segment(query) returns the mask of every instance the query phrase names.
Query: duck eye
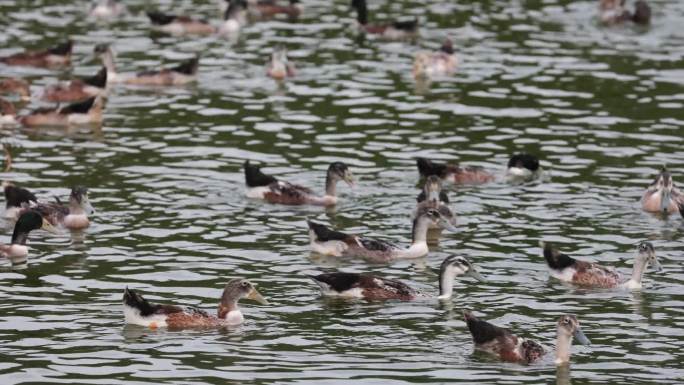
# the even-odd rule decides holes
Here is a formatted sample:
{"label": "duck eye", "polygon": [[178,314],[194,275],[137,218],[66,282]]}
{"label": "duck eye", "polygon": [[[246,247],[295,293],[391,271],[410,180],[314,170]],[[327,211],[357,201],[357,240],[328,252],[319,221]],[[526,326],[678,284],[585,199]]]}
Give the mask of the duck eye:
{"label": "duck eye", "polygon": [[249,287],[249,283],[245,281],[241,283],[242,286],[246,288],[247,287]]}

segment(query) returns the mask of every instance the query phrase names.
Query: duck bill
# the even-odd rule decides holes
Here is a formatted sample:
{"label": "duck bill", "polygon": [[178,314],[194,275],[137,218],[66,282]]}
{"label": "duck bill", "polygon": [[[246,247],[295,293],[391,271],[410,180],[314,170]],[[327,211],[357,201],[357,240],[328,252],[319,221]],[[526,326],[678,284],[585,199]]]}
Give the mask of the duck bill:
{"label": "duck bill", "polygon": [[351,173],[352,172],[346,171],[348,172],[345,172],[343,179],[351,188],[355,187],[355,182]]}
{"label": "duck bill", "polygon": [[663,270],[662,266],[659,262],[657,258],[654,257],[651,261],[651,263],[655,271],[660,272]]}
{"label": "duck bill", "polygon": [[486,282],[486,279],[480,275],[478,271],[473,268],[472,268],[468,271],[467,275],[481,282]]}
{"label": "duck bill", "polygon": [[59,233],[57,230],[47,219],[43,218],[42,221],[41,229],[54,234],[58,234]]}
{"label": "duck bill", "polygon": [[458,229],[449,221],[445,219],[441,219],[440,222],[440,227],[441,227],[446,230],[452,232],[458,232]]}
{"label": "duck bill", "polygon": [[583,345],[590,345],[591,343],[589,339],[588,339],[580,328],[579,328],[573,333],[574,337],[577,342]]}
{"label": "duck bill", "polygon": [[269,304],[267,300],[255,289],[253,288],[251,292],[245,297],[248,299],[253,300],[259,303],[264,305],[268,305]]}
{"label": "duck bill", "polygon": [[85,197],[84,197],[81,206],[82,204],[82,209],[84,210],[87,215],[91,215],[95,213],[95,209],[94,208],[89,201],[89,199]]}
{"label": "duck bill", "polygon": [[661,194],[661,198],[660,211],[665,213],[668,212],[672,201],[672,198],[670,189],[665,188],[662,192]]}

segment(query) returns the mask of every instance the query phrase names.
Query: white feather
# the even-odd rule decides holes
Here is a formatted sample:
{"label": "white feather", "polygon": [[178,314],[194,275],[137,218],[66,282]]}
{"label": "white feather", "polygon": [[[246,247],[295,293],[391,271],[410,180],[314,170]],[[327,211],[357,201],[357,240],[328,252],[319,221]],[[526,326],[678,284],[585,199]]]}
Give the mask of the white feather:
{"label": "white feather", "polygon": [[153,315],[145,317],[141,316],[139,309],[134,308],[125,304],[123,305],[125,320],[126,323],[136,325],[147,327],[154,323],[156,327],[166,327],[167,325],[166,321],[167,315]]}
{"label": "white feather", "polygon": [[267,186],[260,186],[258,187],[248,188],[245,193],[248,198],[260,199],[264,199],[264,197],[266,193],[271,191],[269,187]]}

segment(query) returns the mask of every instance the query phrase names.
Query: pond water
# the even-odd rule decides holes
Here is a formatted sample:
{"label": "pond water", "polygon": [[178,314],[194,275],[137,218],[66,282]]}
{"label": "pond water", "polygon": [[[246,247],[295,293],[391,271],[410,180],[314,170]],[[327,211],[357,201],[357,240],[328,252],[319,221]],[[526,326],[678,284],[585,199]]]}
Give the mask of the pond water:
{"label": "pond water", "polygon": [[[0,383],[167,384],[261,383],[265,384],[536,383],[681,383],[684,379],[684,283],[681,217],[655,217],[641,211],[637,200],[663,164],[672,169],[675,181],[684,181],[684,69],[684,1],[651,1],[654,14],[650,28],[599,26],[594,1],[371,1],[371,20],[416,14],[421,20],[420,38],[413,42],[387,42],[357,38],[348,1],[303,0],[305,11],[296,24],[280,18],[248,25],[238,39],[170,37],[150,32],[145,1],[129,1],[129,14],[109,24],[88,19],[86,1],[0,1],[0,55],[51,45],[69,35],[76,41],[72,68],[62,71],[0,66],[0,75],[29,78],[34,94],[57,80],[96,72],[100,63],[91,54],[96,43],[113,43],[122,72],[133,72],[201,54],[198,82],[192,86],[161,89],[114,87],[109,94],[101,130],[0,129],[3,142],[13,146],[14,168],[1,176],[33,190],[41,199],[66,198],[72,184],[88,185],[96,214],[84,233],[31,233],[29,267],[15,270],[7,262],[0,268]],[[549,177],[545,182],[513,186],[501,183],[450,189],[451,205],[458,215],[458,233],[446,234],[426,258],[383,265],[356,259],[323,258],[309,253],[306,219],[315,219],[338,228],[403,243],[410,241],[411,214],[418,191],[417,155],[481,166],[501,174],[510,155],[521,150],[538,154]],[[167,331],[124,325],[121,301],[124,286],[137,289],[152,301],[199,306],[213,312],[225,282],[238,275],[254,281],[271,305],[242,302],[246,323],[235,329]],[[324,299],[307,274],[332,271],[371,272],[406,281],[426,291],[436,291],[436,268],[448,254],[465,255],[478,266],[487,283],[459,278],[453,301],[375,302]],[[502,363],[476,352],[462,317],[464,308],[554,349],[556,319],[562,313],[576,313],[592,346],[573,346],[572,366],[557,370],[551,358],[530,366]],[[664,271],[647,273],[642,291],[580,290],[550,279],[538,246],[539,239],[556,242],[566,253],[629,271],[637,242],[652,240]],[[354,190],[340,186],[341,201],[335,209],[276,206],[245,198],[242,164],[247,159],[265,166],[263,171],[322,191],[327,165],[336,159],[348,163],[359,182]],[[416,85],[410,73],[415,52],[438,48],[445,35],[452,36],[461,63],[456,75],[437,79],[427,87]],[[299,71],[296,77],[279,84],[265,75],[265,61],[275,45],[286,46]],[[212,18],[221,16],[218,1],[160,1],[157,8]],[[12,224],[6,223],[2,242],[8,242]]]}

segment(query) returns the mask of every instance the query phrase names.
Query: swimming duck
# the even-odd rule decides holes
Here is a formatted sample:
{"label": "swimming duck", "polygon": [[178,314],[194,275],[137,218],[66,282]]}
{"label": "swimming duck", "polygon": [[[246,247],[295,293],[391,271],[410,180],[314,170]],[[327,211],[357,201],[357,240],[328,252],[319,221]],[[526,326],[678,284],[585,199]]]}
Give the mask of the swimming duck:
{"label": "swimming duck", "polygon": [[273,52],[270,60],[267,66],[267,75],[277,80],[282,80],[287,77],[291,77],[295,76],[295,69],[294,65],[290,62],[287,56],[287,52],[285,48],[276,48]]}
{"label": "swimming duck", "polygon": [[[532,340],[516,336],[508,329],[499,327],[478,318],[471,312],[466,310],[463,315],[473,339],[476,349],[482,350],[494,355],[503,361],[524,363],[528,364],[539,360],[546,352],[540,344]],[[589,341],[580,328],[580,324],[575,315],[562,315],[557,322],[557,335],[555,364],[560,365],[569,362],[571,345],[574,337],[580,344],[589,345]]]}
{"label": "swimming duck", "polygon": [[288,5],[279,5],[276,0],[250,0],[247,2],[250,16],[256,19],[268,19],[280,14],[286,15],[292,19],[296,18],[302,13],[302,6],[299,0],[290,0]]}
{"label": "swimming duck", "polygon": [[72,188],[69,199],[69,203],[67,207],[57,198],[56,202],[46,203],[38,203],[30,208],[30,209],[38,212],[54,226],[60,224],[66,228],[74,230],[84,229],[90,225],[88,217],[95,211],[89,201],[87,188],[81,186],[77,186]]}
{"label": "swimming duck", "polygon": [[457,58],[454,52],[452,41],[447,38],[442,45],[439,51],[435,52],[422,52],[415,55],[413,69],[413,74],[416,79],[422,78],[425,79],[429,79],[435,76],[440,76],[452,74],[455,70],[458,64]]}
{"label": "swimming duck", "polygon": [[116,69],[114,52],[108,44],[98,44],[93,51],[101,58],[103,64],[107,69],[107,81],[134,85],[155,86],[169,86],[186,84],[195,81],[199,63],[199,57],[196,56],[183,62],[177,66],[172,68],[163,68],[160,70],[153,70],[140,72],[134,75],[124,74],[118,74]]}
{"label": "swimming duck", "polygon": [[100,96],[94,97],[78,102],[73,103],[63,107],[38,109],[26,115],[19,117],[19,122],[27,127],[44,126],[67,127],[73,125],[93,124],[102,122],[102,112],[104,101]]}
{"label": "swimming duck", "polygon": [[155,11],[147,11],[146,13],[148,17],[157,30],[176,36],[185,35],[210,35],[216,33],[216,28],[207,22],[207,21],[195,19],[187,16],[182,16]]}
{"label": "swimming duck", "polygon": [[262,199],[272,203],[277,203],[289,205],[300,205],[307,204],[327,206],[335,205],[337,202],[336,189],[337,182],[341,180],[345,181],[350,187],[353,187],[354,181],[351,172],[346,164],[339,162],[335,162],[331,163],[326,173],[325,194],[324,196],[315,195],[313,191],[305,187],[287,182],[278,180],[274,177],[262,173],[259,166],[252,165],[247,159],[243,165],[247,189],[246,196],[250,198]]}
{"label": "swimming duck", "polygon": [[510,183],[521,183],[530,181],[539,178],[542,174],[543,170],[540,166],[539,159],[534,155],[527,153],[519,153],[513,155],[509,160],[506,173],[506,180]]}
{"label": "swimming duck", "polygon": [[[426,208],[431,208],[439,210],[441,214],[452,226],[456,226],[456,216],[448,206],[449,200],[446,192],[442,190],[442,186],[441,179],[435,175],[429,175],[426,179],[423,189],[417,197],[417,206],[413,213],[414,219],[417,213]],[[432,227],[431,225],[430,229],[437,229],[442,227]]]}
{"label": "swimming duck", "polygon": [[29,210],[21,214],[14,227],[10,245],[0,245],[0,256],[9,259],[14,264],[22,264],[26,262],[28,255],[28,248],[26,244],[30,231],[40,229],[55,233],[57,232],[53,226],[39,213],[33,210]]}
{"label": "swimming duck", "polygon": [[443,180],[458,184],[482,184],[490,182],[495,179],[494,175],[486,171],[482,167],[476,166],[465,166],[437,163],[425,158],[420,157],[416,159],[419,172],[422,177],[427,177],[431,175],[435,175],[439,177]]}
{"label": "swimming duck", "polygon": [[16,124],[16,109],[13,103],[0,97],[0,126],[5,125],[9,125]]}
{"label": "swimming duck", "polygon": [[631,289],[642,289],[642,278],[648,264],[652,264],[656,270],[661,272],[662,268],[657,259],[653,245],[646,241],[638,243],[632,274],[629,280],[625,280],[621,274],[613,268],[603,266],[590,262],[577,260],[561,252],[548,243],[540,242],[543,251],[543,255],[547,262],[552,276],[562,281],[586,287],[611,288],[620,287]]}
{"label": "swimming duck", "polygon": [[54,67],[65,66],[70,64],[71,53],[73,44],[71,40],[65,42],[45,51],[30,51],[22,53],[18,53],[10,56],[0,58],[0,62],[14,66]]}
{"label": "swimming duck", "polygon": [[17,219],[21,211],[25,211],[24,209],[33,203],[37,203],[37,199],[35,195],[27,189],[20,187],[8,182],[3,182],[3,187],[6,205],[4,216],[9,219]]}
{"label": "swimming duck", "polygon": [[96,96],[103,95],[107,82],[107,69],[103,66],[98,73],[92,76],[81,79],[75,79],[66,84],[60,84],[46,87],[42,96],[43,100],[54,102],[70,102],[77,101]]}
{"label": "swimming duck", "polygon": [[25,80],[13,78],[5,78],[0,81],[0,94],[15,94],[19,95],[22,101],[26,101],[30,100],[30,91],[29,84]]}
{"label": "swimming duck", "polygon": [[343,256],[355,256],[362,257],[375,262],[388,262],[393,260],[419,258],[425,256],[429,251],[427,243],[427,231],[431,225],[442,227],[450,231],[455,231],[454,227],[449,223],[448,219],[443,217],[438,210],[428,208],[419,211],[413,222],[412,233],[412,242],[410,246],[405,248],[396,245],[389,242],[341,232],[334,231],[321,224],[312,221],[308,221],[311,251],[321,254],[338,257]]}
{"label": "swimming duck", "polygon": [[600,21],[605,24],[618,24],[629,21],[642,25],[646,25],[650,24],[651,12],[650,6],[643,0],[639,0],[635,2],[635,9],[633,13],[625,8],[625,0],[600,0],[599,7]]}
{"label": "swimming duck", "polygon": [[678,188],[674,184],[672,176],[665,166],[661,171],[654,181],[649,186],[642,196],[641,200],[642,210],[649,212],[659,212],[667,214],[675,213],[679,211],[679,205],[684,203],[684,196]]}
{"label": "swimming duck", "polygon": [[372,35],[375,35],[388,40],[397,40],[409,38],[413,38],[417,35],[418,25],[418,20],[416,19],[408,21],[398,21],[388,24],[368,24],[368,17],[367,4],[366,0],[352,0],[351,7],[356,9],[357,15],[357,21],[362,32]]}
{"label": "swimming duck", "polygon": [[243,298],[254,300],[265,305],[269,304],[261,295],[250,281],[242,278],[237,278],[229,281],[225,287],[218,306],[217,316],[211,315],[207,312],[194,307],[184,307],[173,305],[167,305],[151,304],[140,295],[131,289],[126,288],[124,292],[123,304],[125,323],[153,328],[167,327],[171,328],[216,327],[236,325],[243,323],[244,317],[238,306],[238,301]]}
{"label": "swimming duck", "polygon": [[92,17],[100,19],[109,19],[114,18],[122,14],[126,11],[126,6],[116,0],[100,0],[93,4],[88,14]]}
{"label": "swimming duck", "polygon": [[[390,299],[405,300],[413,300],[427,295],[398,280],[389,279],[370,274],[337,272],[310,276],[319,286],[323,295],[350,298],[362,298],[374,300],[386,300]],[[439,274],[439,292],[438,299],[448,299],[452,297],[454,280],[457,276],[466,275],[474,278],[479,281],[483,280],[475,268],[466,258],[458,256],[449,256],[441,263]]]}

